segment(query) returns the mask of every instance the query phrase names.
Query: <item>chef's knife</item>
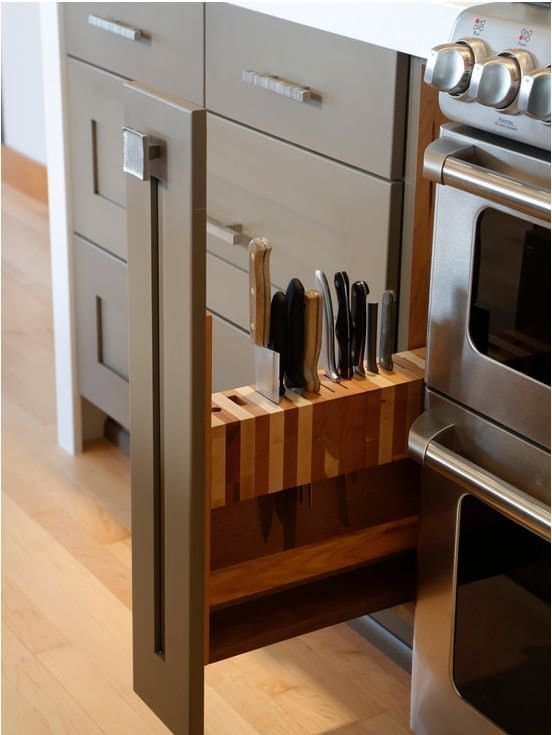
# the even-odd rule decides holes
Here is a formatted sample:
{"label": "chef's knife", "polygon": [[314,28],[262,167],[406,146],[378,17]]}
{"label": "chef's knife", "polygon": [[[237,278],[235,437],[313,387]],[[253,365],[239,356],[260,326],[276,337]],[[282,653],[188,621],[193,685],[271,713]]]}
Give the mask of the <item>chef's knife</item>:
{"label": "chef's knife", "polygon": [[286,296],[283,291],[277,291],[273,296],[271,304],[270,327],[270,336],[269,347],[280,355],[279,375],[280,387],[279,385],[280,396],[285,393],[284,379],[287,360],[288,340],[287,317],[287,309]]}
{"label": "chef's knife", "polygon": [[315,285],[317,289],[321,293],[324,307],[325,340],[326,354],[326,367],[325,371],[328,378],[335,382],[339,381],[339,376],[337,371],[335,353],[335,330],[333,306],[331,292],[325,273],[319,270],[315,271]]}
{"label": "chef's knife", "polygon": [[250,241],[249,248],[250,300],[250,334],[254,344],[264,346],[268,343],[270,324],[270,273],[269,260],[272,247],[266,238],[256,238]]}
{"label": "chef's knife", "polygon": [[368,322],[367,329],[367,368],[370,373],[378,373],[377,356],[377,337],[378,315],[378,302],[372,302],[368,304],[367,313]]}
{"label": "chef's knife", "polygon": [[318,393],[320,390],[320,381],[318,373],[318,363],[321,347],[322,325],[322,298],[320,292],[310,289],[305,294],[305,339],[304,362],[303,372],[305,383],[305,388],[308,393]]}
{"label": "chef's knife", "polygon": [[393,371],[393,366],[392,355],[394,346],[395,338],[396,308],[396,300],[394,291],[390,290],[383,291],[382,302],[380,337],[380,343],[379,347],[380,355],[380,365],[386,370]]}
{"label": "chef's knife", "polygon": [[336,335],[338,346],[338,371],[341,378],[350,379],[353,374],[351,347],[352,328],[350,310],[349,281],[346,271],[336,272],[334,280],[338,302],[338,310],[336,322]]}
{"label": "chef's knife", "polygon": [[288,347],[286,369],[286,386],[290,388],[304,388],[303,364],[304,352],[304,331],[305,297],[304,287],[299,279],[295,278],[290,281],[286,292],[288,337]]}
{"label": "chef's knife", "polygon": [[358,281],[352,284],[351,291],[351,305],[352,331],[352,355],[353,367],[355,375],[365,377],[364,359],[366,339],[366,303],[369,290],[368,286],[365,281]]}

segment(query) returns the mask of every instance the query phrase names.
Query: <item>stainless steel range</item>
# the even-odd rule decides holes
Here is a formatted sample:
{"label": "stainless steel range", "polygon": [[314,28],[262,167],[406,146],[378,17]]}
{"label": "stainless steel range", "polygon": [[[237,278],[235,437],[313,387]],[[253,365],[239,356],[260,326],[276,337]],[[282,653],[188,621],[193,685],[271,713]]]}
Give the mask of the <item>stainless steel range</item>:
{"label": "stainless steel range", "polygon": [[434,49],[426,67],[426,81],[440,89],[440,108],[453,123],[442,126],[440,137],[426,149],[424,174],[437,182],[427,354],[426,411],[411,429],[410,452],[424,466],[418,593],[415,621],[412,694],[412,726],[416,735],[543,735],[550,732],[550,12],[549,4],[497,3],[469,9],[460,16],[451,41]]}

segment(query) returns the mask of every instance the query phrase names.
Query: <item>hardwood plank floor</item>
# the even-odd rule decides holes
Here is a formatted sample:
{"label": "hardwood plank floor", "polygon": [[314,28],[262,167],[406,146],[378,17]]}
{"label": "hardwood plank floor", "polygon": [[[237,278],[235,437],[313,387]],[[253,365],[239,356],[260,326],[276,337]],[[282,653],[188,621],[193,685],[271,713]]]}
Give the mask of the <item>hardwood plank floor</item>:
{"label": "hardwood plank floor", "polygon": [[[80,457],[69,456],[56,446],[50,282],[46,207],[5,185],[2,203],[2,442],[3,660],[2,723],[4,735],[142,735],[169,732],[131,690],[130,535],[129,467],[127,457],[106,441],[94,442]],[[206,733],[212,735],[404,735],[408,733],[409,676],[345,624],[313,633],[209,666],[206,670]]]}

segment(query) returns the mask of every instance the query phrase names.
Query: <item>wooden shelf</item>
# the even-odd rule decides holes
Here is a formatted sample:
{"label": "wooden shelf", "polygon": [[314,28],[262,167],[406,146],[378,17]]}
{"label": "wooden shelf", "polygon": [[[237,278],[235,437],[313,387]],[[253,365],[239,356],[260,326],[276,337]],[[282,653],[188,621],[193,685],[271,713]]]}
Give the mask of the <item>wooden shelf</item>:
{"label": "wooden shelf", "polygon": [[382,371],[378,374],[337,384],[322,378],[321,394],[306,398],[288,390],[280,405],[275,405],[259,394],[250,386],[213,394],[211,421],[211,507],[216,508],[292,487],[296,487],[402,459],[406,456],[408,430],[423,408],[423,384],[425,349],[395,354],[393,371]]}

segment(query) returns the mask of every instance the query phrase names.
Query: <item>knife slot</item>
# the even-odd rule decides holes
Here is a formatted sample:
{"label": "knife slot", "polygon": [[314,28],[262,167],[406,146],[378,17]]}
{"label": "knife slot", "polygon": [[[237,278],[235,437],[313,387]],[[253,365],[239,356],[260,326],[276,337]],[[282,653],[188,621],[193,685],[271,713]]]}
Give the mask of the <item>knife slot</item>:
{"label": "knife slot", "polygon": [[236,394],[232,394],[228,396],[229,400],[230,400],[235,403],[239,406],[243,406],[247,405],[247,403],[243,398]]}

